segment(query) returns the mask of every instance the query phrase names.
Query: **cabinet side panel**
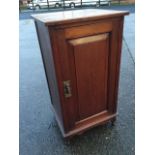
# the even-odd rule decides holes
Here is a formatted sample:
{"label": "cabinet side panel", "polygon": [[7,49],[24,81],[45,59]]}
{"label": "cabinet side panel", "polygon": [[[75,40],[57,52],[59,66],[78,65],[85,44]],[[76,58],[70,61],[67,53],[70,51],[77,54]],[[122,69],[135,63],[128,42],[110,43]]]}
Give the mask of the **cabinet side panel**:
{"label": "cabinet side panel", "polygon": [[[55,68],[54,64],[52,51],[51,44],[49,36],[48,28],[42,23],[38,21],[35,21],[36,28],[39,42],[42,58],[46,75],[49,90],[52,103],[55,113],[56,111],[56,116],[60,124],[58,125],[62,125],[63,123],[62,115],[61,110],[61,104],[60,102],[58,89],[56,76],[55,72]],[[62,126],[61,127],[62,129]]]}

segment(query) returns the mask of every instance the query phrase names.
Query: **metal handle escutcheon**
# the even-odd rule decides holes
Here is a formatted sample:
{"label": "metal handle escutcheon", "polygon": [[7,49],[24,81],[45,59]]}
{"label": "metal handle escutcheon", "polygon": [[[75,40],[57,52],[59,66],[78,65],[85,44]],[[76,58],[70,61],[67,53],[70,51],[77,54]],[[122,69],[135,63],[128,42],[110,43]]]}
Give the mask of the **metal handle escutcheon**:
{"label": "metal handle escutcheon", "polygon": [[64,95],[67,99],[68,98],[72,96],[70,84],[70,80],[66,80],[68,81],[63,81],[64,89]]}

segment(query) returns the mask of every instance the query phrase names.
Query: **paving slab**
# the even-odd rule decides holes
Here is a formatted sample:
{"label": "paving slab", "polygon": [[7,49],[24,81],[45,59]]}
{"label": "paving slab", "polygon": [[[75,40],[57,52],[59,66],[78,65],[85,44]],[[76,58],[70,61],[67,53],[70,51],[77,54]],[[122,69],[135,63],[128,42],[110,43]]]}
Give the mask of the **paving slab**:
{"label": "paving slab", "polygon": [[134,64],[128,49],[124,41],[123,44],[122,57],[120,79],[119,91],[118,104],[118,115],[116,123],[113,127],[109,124],[100,126],[90,130],[83,134],[84,135],[77,136],[70,140],[66,140],[62,138],[61,134],[52,111],[51,110],[51,103],[44,71],[38,42],[35,28],[33,20],[20,20],[19,30],[21,35],[19,36],[20,42],[20,87],[20,134],[20,155],[134,155],[135,150],[134,137],[135,136],[134,129]]}

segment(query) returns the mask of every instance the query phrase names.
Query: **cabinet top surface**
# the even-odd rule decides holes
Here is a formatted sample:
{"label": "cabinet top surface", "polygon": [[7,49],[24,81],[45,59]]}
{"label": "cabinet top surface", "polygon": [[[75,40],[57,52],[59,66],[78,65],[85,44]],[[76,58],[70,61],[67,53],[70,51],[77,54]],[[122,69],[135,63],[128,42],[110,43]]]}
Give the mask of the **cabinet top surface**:
{"label": "cabinet top surface", "polygon": [[69,23],[76,22],[91,20],[100,19],[108,18],[122,16],[127,15],[130,13],[127,11],[120,11],[110,10],[92,9],[85,9],[81,10],[74,10],[68,11],[54,12],[50,13],[34,14],[32,16],[33,18],[42,22],[46,24],[47,25],[53,25]]}

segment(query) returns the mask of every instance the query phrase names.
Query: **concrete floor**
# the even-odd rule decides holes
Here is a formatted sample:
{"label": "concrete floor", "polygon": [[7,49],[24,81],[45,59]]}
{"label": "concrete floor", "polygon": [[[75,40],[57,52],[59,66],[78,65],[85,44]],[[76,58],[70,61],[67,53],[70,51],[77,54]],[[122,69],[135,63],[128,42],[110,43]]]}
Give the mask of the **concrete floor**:
{"label": "concrete floor", "polygon": [[134,155],[135,150],[134,145],[135,132],[134,131],[134,61],[134,14],[129,15],[125,20],[124,37],[122,55],[119,92],[118,103],[118,115],[116,123],[114,127],[111,127],[109,124],[97,127],[84,133],[83,135],[75,137],[71,140],[67,140],[63,139],[60,132],[50,107],[51,103],[48,90],[42,62],[36,32],[33,21],[32,19],[24,20],[20,20],[19,30],[20,32],[20,101],[20,155]]}

